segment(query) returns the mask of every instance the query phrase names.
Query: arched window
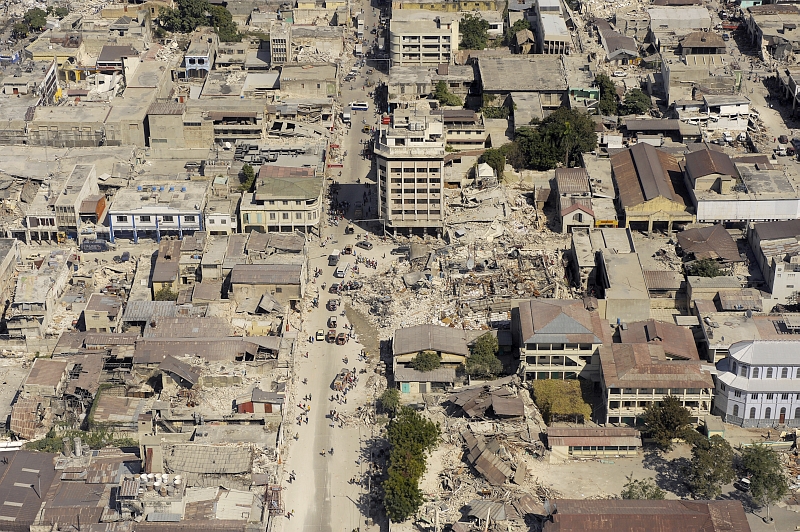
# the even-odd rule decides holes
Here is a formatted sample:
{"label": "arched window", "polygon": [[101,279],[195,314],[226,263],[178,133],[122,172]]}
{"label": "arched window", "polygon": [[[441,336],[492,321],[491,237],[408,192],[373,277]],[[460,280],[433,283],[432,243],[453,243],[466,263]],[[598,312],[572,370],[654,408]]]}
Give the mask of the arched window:
{"label": "arched window", "polygon": [[756,367],[753,368],[752,377],[755,379],[759,378],[759,376],[760,368]]}
{"label": "arched window", "polygon": [[732,414],[734,417],[738,417],[739,409],[739,405],[734,405],[733,408],[733,412]]}
{"label": "arched window", "polygon": [[751,419],[755,419],[756,412],[756,408],[754,407],[753,406],[750,410],[750,413],[749,418]]}
{"label": "arched window", "polygon": [[781,371],[781,378],[784,379],[788,378],[788,369],[787,367],[783,367]]}
{"label": "arched window", "polygon": [[768,420],[771,419],[771,408],[769,407],[767,407],[765,411],[764,418]]}
{"label": "arched window", "polygon": [[[784,420],[785,420],[786,412],[786,408],[784,407],[780,409],[779,416],[779,420]],[[780,421],[782,422],[784,421]]]}
{"label": "arched window", "polygon": [[794,418],[796,419],[800,419],[800,407],[798,407],[795,409],[795,413]]}
{"label": "arched window", "polygon": [[769,368],[767,368],[766,377],[768,379],[774,378],[773,377],[773,368],[771,367]]}

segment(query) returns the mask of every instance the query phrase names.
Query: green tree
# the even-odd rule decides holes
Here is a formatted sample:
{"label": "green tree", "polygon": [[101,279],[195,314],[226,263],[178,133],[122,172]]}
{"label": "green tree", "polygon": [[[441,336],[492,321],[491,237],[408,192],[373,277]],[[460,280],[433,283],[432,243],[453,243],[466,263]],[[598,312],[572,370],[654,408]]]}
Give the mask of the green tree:
{"label": "green tree", "polygon": [[652,479],[648,478],[640,480],[633,479],[632,475],[627,477],[627,481],[624,485],[621,495],[622,499],[641,500],[664,500],[666,492],[658,487]]}
{"label": "green tree", "polygon": [[615,86],[611,78],[604,74],[598,74],[595,79],[595,82],[599,88],[600,92],[599,109],[600,114],[614,116],[618,114],[618,99]]}
{"label": "green tree", "polygon": [[388,425],[387,436],[390,446],[389,463],[387,479],[382,484],[384,495],[384,505],[387,515],[396,523],[404,521],[414,514],[424,501],[421,491],[418,486],[419,481],[425,471],[427,454],[437,446],[440,435],[440,426],[407,407],[400,409],[399,413]]}
{"label": "green tree", "polygon": [[472,346],[471,353],[466,362],[466,371],[470,376],[490,379],[494,378],[502,372],[502,363],[497,357],[499,346],[496,336],[491,333],[486,333],[479,337]]}
{"label": "green tree", "polygon": [[422,351],[417,354],[410,364],[412,368],[419,371],[426,372],[438,369],[441,365],[441,359],[438,353],[434,351]]}
{"label": "green tree", "polygon": [[665,396],[660,403],[653,403],[645,409],[643,420],[650,435],[661,449],[669,451],[672,447],[672,440],[683,437],[690,424],[690,412],[682,406],[679,400],[672,396]]}
{"label": "green tree", "polygon": [[741,464],[750,480],[750,494],[754,502],[762,506],[766,506],[769,516],[769,506],[783,498],[789,493],[789,485],[779,457],[773,449],[764,445],[757,444],[752,446],[744,448],[741,455]]}
{"label": "green tree", "polygon": [[511,27],[506,30],[504,37],[504,44],[509,45],[513,44],[514,38],[517,32],[524,30],[530,30],[531,28],[530,22],[526,18],[522,18],[514,22],[514,23]]}
{"label": "green tree", "polygon": [[494,170],[499,178],[501,178],[506,164],[506,158],[501,149],[489,148],[479,157],[479,163],[486,163]]}
{"label": "green tree", "polygon": [[165,286],[157,291],[154,295],[154,301],[176,301],[178,297],[178,294],[170,289],[169,287]]}
{"label": "green tree", "polygon": [[720,268],[719,264],[713,259],[701,259],[687,266],[686,271],[687,275],[705,277],[711,278],[724,275],[724,273]]}
{"label": "green tree", "polygon": [[522,127],[517,131],[515,140],[524,156],[528,167],[538,170],[548,170],[566,162],[569,167],[579,162],[580,154],[597,149],[597,137],[594,130],[596,125],[586,114],[576,110],[561,107],[540,122],[534,122],[534,127]]}
{"label": "green tree", "polygon": [[60,19],[64,18],[69,12],[69,8],[64,6],[57,6],[59,7],[52,6],[48,6],[46,12],[49,15],[54,16]]}
{"label": "green tree", "polygon": [[240,188],[244,191],[250,191],[254,185],[255,179],[255,172],[253,167],[248,164],[244,164],[241,170],[240,175]]}
{"label": "green tree", "polygon": [[23,22],[19,22],[14,24],[12,31],[12,35],[17,38],[23,38],[27,37],[29,33],[29,29],[28,25]]}
{"label": "green tree", "polygon": [[206,0],[177,0],[175,8],[159,8],[159,24],[165,29],[172,32],[189,33],[201,26],[212,26],[222,42],[237,42],[241,41],[242,36],[239,32],[230,12],[222,6],[212,5]]}
{"label": "green tree", "polygon": [[379,400],[382,408],[386,411],[394,414],[400,409],[400,393],[398,389],[394,388],[388,388],[380,395]]}
{"label": "green tree", "polygon": [[489,22],[474,14],[466,14],[461,20],[459,26],[459,31],[462,37],[460,47],[463,49],[482,50],[487,47],[489,38],[488,34],[489,26]]}
{"label": "green tree", "polygon": [[631,115],[637,115],[646,113],[652,108],[652,102],[650,96],[637,87],[628,92],[625,96],[621,111],[622,114]]}
{"label": "green tree", "polygon": [[435,87],[434,94],[434,98],[438,100],[441,105],[446,106],[463,106],[463,101],[456,95],[450,92],[447,85],[444,81],[438,81]]}
{"label": "green tree", "polygon": [[692,447],[692,457],[690,463],[685,472],[688,484],[696,498],[709,500],[718,497],[722,491],[722,486],[733,481],[735,477],[733,466],[733,450],[727,440],[715,434],[710,438],[696,437]]}
{"label": "green tree", "polygon": [[26,12],[23,18],[23,21],[31,30],[38,31],[42,30],[46,26],[47,20],[47,12],[39,8],[33,8]]}
{"label": "green tree", "polygon": [[568,419],[572,421],[581,421],[591,418],[592,410],[591,405],[584,400],[580,381],[576,379],[543,379],[533,381],[533,398],[546,424],[556,420]]}
{"label": "green tree", "polygon": [[233,21],[232,14],[224,7],[216,5],[209,5],[208,11],[210,15],[210,19],[211,23],[222,42],[241,42],[242,36],[238,31],[238,27]]}

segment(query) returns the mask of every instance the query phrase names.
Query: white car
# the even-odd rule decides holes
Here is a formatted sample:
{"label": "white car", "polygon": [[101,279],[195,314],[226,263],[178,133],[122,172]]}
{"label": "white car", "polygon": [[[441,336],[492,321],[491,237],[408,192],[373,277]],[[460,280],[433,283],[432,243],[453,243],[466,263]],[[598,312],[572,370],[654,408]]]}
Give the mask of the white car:
{"label": "white car", "polygon": [[623,70],[618,70],[613,72],[613,77],[625,77],[627,76],[627,72]]}

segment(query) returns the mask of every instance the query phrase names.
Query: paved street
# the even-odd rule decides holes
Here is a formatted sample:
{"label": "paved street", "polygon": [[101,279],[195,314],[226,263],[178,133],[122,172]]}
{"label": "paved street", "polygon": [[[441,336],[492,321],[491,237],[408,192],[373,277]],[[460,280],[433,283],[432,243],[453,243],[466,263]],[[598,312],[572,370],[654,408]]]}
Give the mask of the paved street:
{"label": "paved street", "polygon": [[[349,320],[341,314],[342,306],[334,313],[325,309],[327,301],[332,298],[347,300],[347,296],[338,296],[321,289],[341,280],[333,278],[334,267],[328,265],[328,255],[333,248],[341,250],[346,244],[354,245],[365,238],[365,228],[356,226],[355,234],[345,235],[346,219],[335,225],[327,224],[321,231],[324,248],[316,238],[310,244],[309,272],[312,276],[317,267],[323,272],[308,288],[308,300],[319,296],[319,306],[305,311],[296,358],[294,387],[296,391],[287,405],[287,438],[289,451],[284,470],[284,498],[286,512],[293,512],[293,516],[280,519],[277,527],[287,530],[350,532],[358,527],[365,531],[366,488],[348,481],[354,477],[360,477],[365,466],[360,463],[361,441],[369,438],[371,430],[363,426],[340,426],[328,416],[333,409],[342,414],[349,414],[372,399],[366,389],[366,381],[372,372],[361,374],[355,389],[347,394],[347,404],[330,400],[335,393],[330,386],[337,373],[345,366],[360,372],[367,364],[358,358],[363,346],[353,339],[343,346],[325,342],[307,342],[319,329],[326,331],[328,318],[334,314],[338,321],[337,332],[344,332]],[[361,131],[365,123],[373,127],[376,121],[375,109],[372,99],[366,94],[375,88],[362,89],[368,77],[378,80],[378,70],[371,76],[365,76],[368,66],[363,66],[353,84],[343,83],[341,102],[345,107],[352,101],[367,101],[371,105],[368,112],[353,112],[351,129],[337,130],[332,142],[348,152],[340,175],[335,168],[328,175],[340,185],[337,201],[351,204],[345,218],[352,218],[356,201],[363,201],[367,182],[375,183],[370,174],[371,161],[361,158],[362,142],[370,137]],[[369,234],[368,239],[376,245],[371,251],[355,248],[358,255],[383,261],[392,245],[380,242],[375,234]],[[352,272],[355,257],[343,254],[340,262],[351,262],[351,270],[343,280],[374,274],[376,270],[366,268],[361,263],[359,275]],[[364,205],[364,217],[376,217],[376,186],[372,185],[372,197]],[[377,20],[371,9],[365,9],[367,34]],[[306,422],[299,404],[310,406]],[[292,470],[297,476],[293,482],[287,481]],[[311,400],[303,399],[311,393]]]}

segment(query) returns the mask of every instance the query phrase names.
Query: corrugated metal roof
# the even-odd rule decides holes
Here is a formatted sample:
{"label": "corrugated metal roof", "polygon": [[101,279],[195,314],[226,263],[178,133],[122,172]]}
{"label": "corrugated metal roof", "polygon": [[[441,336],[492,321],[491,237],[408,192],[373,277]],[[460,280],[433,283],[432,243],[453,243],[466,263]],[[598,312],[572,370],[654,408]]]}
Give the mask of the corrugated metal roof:
{"label": "corrugated metal roof", "polygon": [[521,340],[524,343],[602,343],[601,337],[601,325],[596,313],[591,313],[586,309],[583,300],[529,300],[519,304],[519,313]]}
{"label": "corrugated metal roof", "polygon": [[722,224],[718,224],[710,227],[696,228],[683,231],[677,235],[678,242],[685,251],[693,254],[696,259],[720,259],[726,262],[743,262],[737,244]]}
{"label": "corrugated metal roof", "polygon": [[725,153],[714,150],[703,149],[692,152],[685,155],[685,165],[686,171],[692,183],[697,179],[706,176],[714,174],[720,174],[729,176],[738,177],[739,173],[730,157]]}
{"label": "corrugated metal roof", "polygon": [[666,355],[687,360],[699,360],[699,356],[692,332],[688,329],[671,323],[652,320],[628,323],[627,329],[620,329],[619,333],[621,343],[635,344],[640,343],[651,343],[661,345]]}
{"label": "corrugated metal roof", "polygon": [[266,285],[297,285],[301,284],[302,265],[296,264],[237,264],[232,268],[230,280],[231,284]]}
{"label": "corrugated metal roof", "polygon": [[467,429],[461,435],[465,442],[467,449],[467,453],[466,457],[468,462],[493,485],[502,485],[514,474],[509,464],[506,463],[495,453],[500,448],[494,440],[488,444],[484,441],[483,437],[475,435]]}
{"label": "corrugated metal roof", "polygon": [[393,342],[393,352],[395,356],[428,350],[464,356],[469,356],[470,352],[464,331],[460,329],[435,325],[428,324],[402,328],[395,331]]}
{"label": "corrugated metal roof", "polygon": [[686,203],[684,199],[676,193],[673,182],[673,176],[677,179],[677,175],[682,173],[675,157],[646,143],[639,143],[629,149],[624,150],[611,156],[612,171],[619,190],[619,195],[622,206],[627,208],[636,206],[661,196],[685,207]]}
{"label": "corrugated metal roof", "polygon": [[600,351],[601,368],[607,388],[626,388],[713,389],[714,385],[710,374],[701,370],[701,361],[667,361],[663,346],[654,344],[626,344],[616,343],[609,346],[601,346]]}
{"label": "corrugated metal roof", "polygon": [[557,188],[559,194],[581,194],[590,192],[589,181],[589,177],[587,171],[583,168],[557,168],[555,171],[555,176]]}
{"label": "corrugated metal roof", "polygon": [[14,532],[27,532],[39,513],[44,495],[48,492],[56,477],[54,466],[57,455],[49,453],[44,453],[25,451],[4,452],[4,458],[8,458],[8,463],[0,464],[0,500],[11,504],[0,505],[0,527],[3,531]]}
{"label": "corrugated metal roof", "polygon": [[604,530],[619,532],[637,532],[641,531],[654,532],[750,532],[750,528],[741,501],[635,500],[570,500],[560,499],[554,501],[558,510],[552,516],[552,520],[545,520],[543,532],[582,532]]}
{"label": "corrugated metal roof", "polygon": [[449,367],[442,367],[428,372],[419,371],[409,367],[398,366],[395,371],[394,378],[395,382],[425,382],[448,383],[454,383],[456,379],[456,375],[455,368]]}
{"label": "corrugated metal roof", "polygon": [[200,370],[171,356],[167,356],[158,366],[159,370],[173,374],[188,382],[192,388],[199,381],[200,375]]}
{"label": "corrugated metal roof", "polygon": [[659,270],[655,271],[651,270],[643,271],[644,280],[648,290],[672,290],[676,291],[680,289],[685,280],[683,273],[672,271],[665,271]]}
{"label": "corrugated metal roof", "polygon": [[564,446],[629,446],[642,447],[640,431],[630,428],[597,427],[550,427],[547,432],[548,444],[550,448]]}
{"label": "corrugated metal roof", "polygon": [[177,313],[177,307],[175,303],[171,301],[129,301],[123,314],[122,322],[147,322],[156,317],[174,317]]}

